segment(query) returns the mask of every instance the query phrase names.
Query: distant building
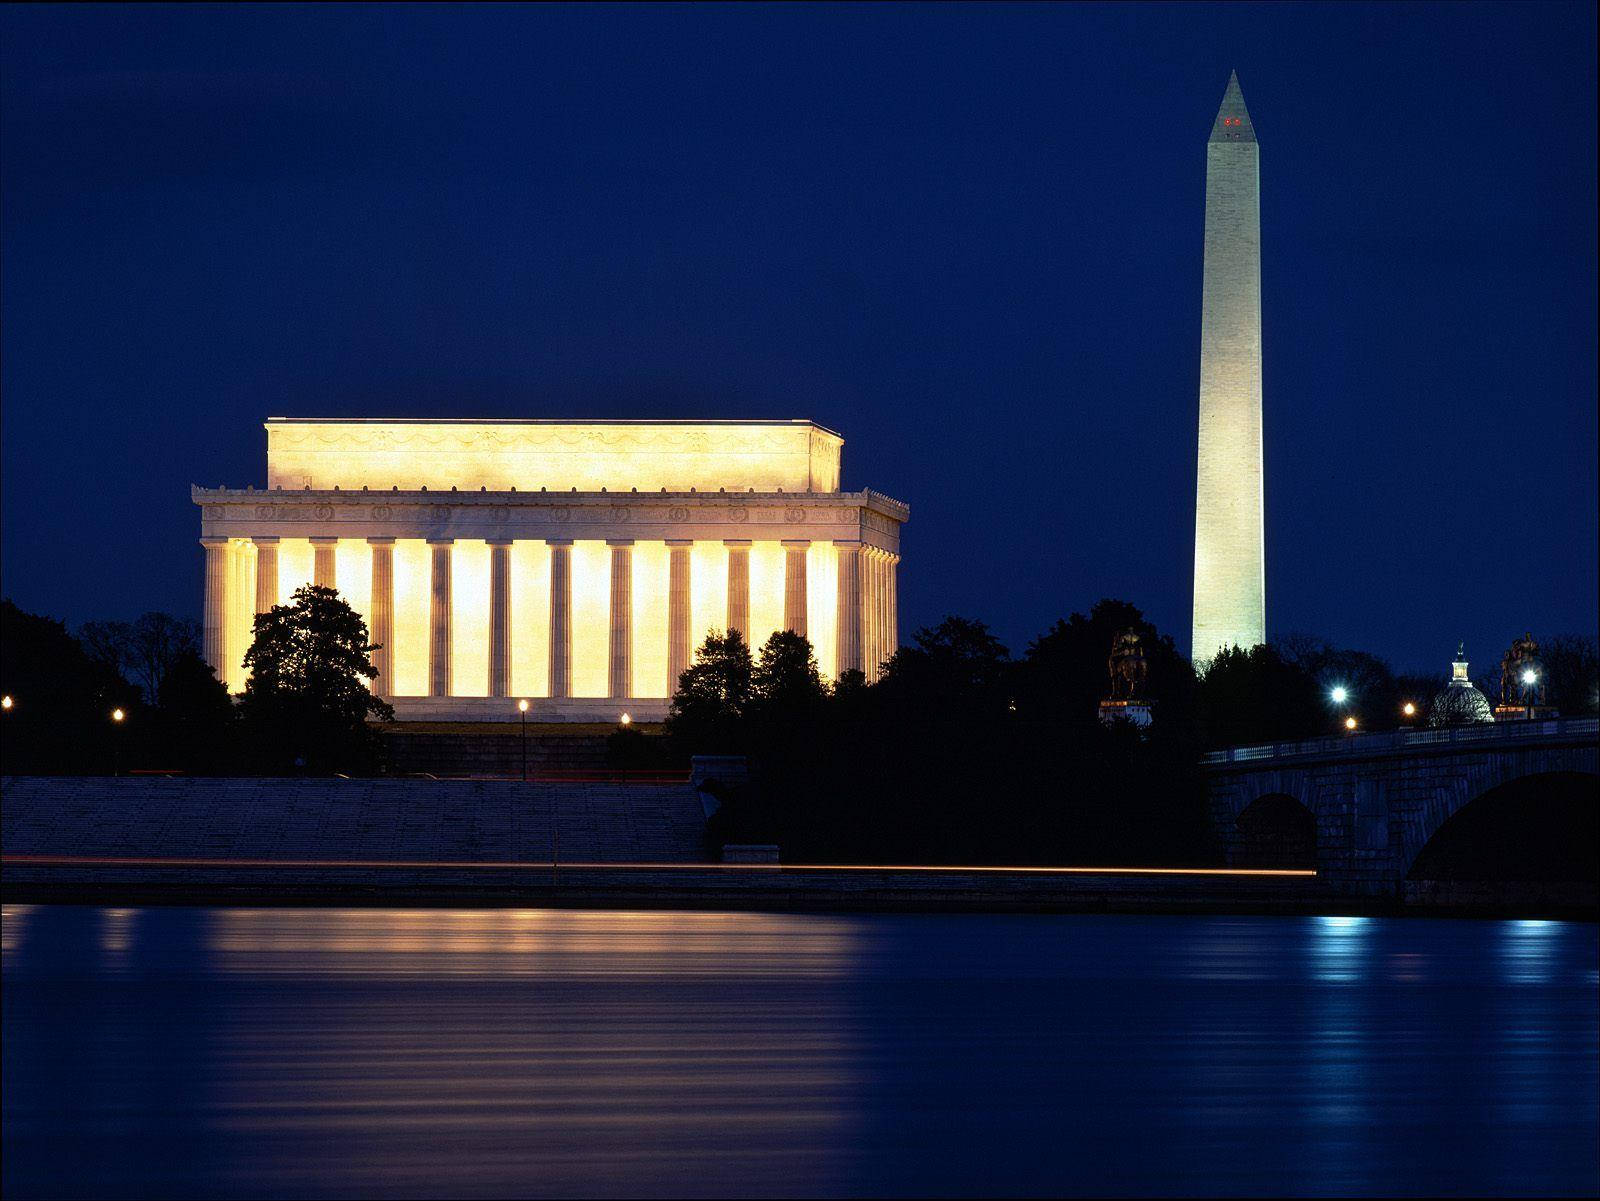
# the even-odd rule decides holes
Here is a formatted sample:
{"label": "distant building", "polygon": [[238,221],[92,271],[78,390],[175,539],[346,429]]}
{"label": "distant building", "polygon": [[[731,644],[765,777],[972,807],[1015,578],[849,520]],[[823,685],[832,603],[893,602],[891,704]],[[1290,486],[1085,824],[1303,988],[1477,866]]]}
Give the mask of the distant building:
{"label": "distant building", "polygon": [[1447,687],[1434,697],[1429,711],[1429,725],[1436,727],[1495,721],[1489,700],[1471,682],[1463,643],[1458,645],[1458,653],[1452,664],[1452,677]]}
{"label": "distant building", "polygon": [[793,629],[810,637],[825,675],[861,668],[871,679],[897,646],[897,565],[906,505],[871,491],[840,490],[841,436],[809,421],[637,422],[308,420],[276,418],[267,421],[267,490],[193,487],[205,550],[204,653],[231,691],[241,692],[252,619],[308,581],[335,587],[368,622],[380,676],[373,684],[403,719],[512,720],[520,697],[540,721],[663,717],[674,682],[709,629],[738,628],[756,648],[776,629]]}

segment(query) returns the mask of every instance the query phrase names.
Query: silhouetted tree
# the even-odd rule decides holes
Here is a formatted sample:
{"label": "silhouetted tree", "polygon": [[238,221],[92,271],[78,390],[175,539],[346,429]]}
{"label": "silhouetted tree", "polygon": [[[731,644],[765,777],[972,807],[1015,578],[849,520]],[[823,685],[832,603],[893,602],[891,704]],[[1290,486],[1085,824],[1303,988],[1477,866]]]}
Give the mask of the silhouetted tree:
{"label": "silhouetted tree", "polygon": [[200,627],[192,618],[182,618],[151,610],[132,622],[98,621],[84,623],[79,635],[87,653],[138,685],[147,704],[156,705],[165,676],[181,656],[200,652]]}
{"label": "silhouetted tree", "polygon": [[[146,725],[138,691],[112,667],[92,659],[61,622],[23,611],[9,600],[0,601],[0,691],[12,698],[13,707],[1,714],[0,752],[6,774],[93,774],[112,771],[115,748],[128,764]],[[109,717],[114,708],[123,708],[128,720],[115,727]]]}
{"label": "silhouetted tree", "polygon": [[811,643],[805,636],[786,630],[773,633],[763,647],[752,669],[750,702],[754,710],[781,715],[809,714],[827,697],[828,691],[818,668]]}
{"label": "silhouetted tree", "polygon": [[1171,636],[1160,634],[1137,607],[1121,600],[1100,600],[1087,615],[1077,614],[1059,620],[1043,635],[1032,642],[1017,672],[1018,707],[1023,716],[1086,726],[1097,722],[1098,702],[1109,694],[1108,656],[1116,634],[1130,627],[1139,633],[1148,665],[1148,695],[1156,721],[1169,726],[1184,726],[1191,721],[1196,677],[1188,660],[1178,652]]}
{"label": "silhouetted tree", "polygon": [[1272,644],[1284,661],[1302,670],[1314,680],[1325,698],[1337,687],[1345,688],[1347,699],[1343,705],[1327,710],[1328,722],[1314,733],[1336,733],[1338,720],[1354,715],[1363,731],[1394,729],[1401,721],[1400,707],[1404,699],[1393,672],[1384,660],[1367,652],[1334,648],[1325,642],[1302,635],[1291,635]]}
{"label": "silhouetted tree", "polygon": [[1272,741],[1305,739],[1332,733],[1333,714],[1315,675],[1297,663],[1287,662],[1273,646],[1259,645],[1246,651],[1235,647],[1224,648],[1212,660],[1197,684],[1196,705],[1202,741],[1209,748]]}
{"label": "silhouetted tree", "polygon": [[1592,715],[1600,711],[1600,650],[1594,637],[1585,635],[1555,635],[1540,640],[1540,652],[1545,678],[1545,701],[1565,715]]}
{"label": "silhouetted tree", "polygon": [[1410,719],[1399,713],[1398,725],[1419,728],[1426,725],[1433,699],[1448,683],[1448,676],[1442,673],[1407,673],[1394,676],[1394,686],[1397,704],[1401,707],[1409,701],[1417,708],[1415,713]]}
{"label": "silhouetted tree", "polygon": [[666,734],[688,754],[714,754],[737,753],[744,749],[746,735],[741,723],[751,699],[753,666],[749,647],[737,628],[726,632],[710,631],[691,665],[680,675],[665,724]]}
{"label": "silhouetted tree", "polygon": [[178,654],[165,671],[159,685],[158,702],[153,718],[155,736],[149,766],[177,768],[195,774],[222,774],[237,767],[237,738],[238,714],[232,699],[212,668],[193,649]]}
{"label": "silhouetted tree", "polygon": [[290,604],[277,606],[254,618],[254,639],[243,660],[249,678],[239,706],[251,753],[264,771],[361,772],[373,770],[377,760],[378,741],[366,724],[369,716],[392,721],[393,709],[372,693],[367,682],[376,676],[365,622],[333,589],[308,584],[294,591]]}
{"label": "silhouetted tree", "polygon": [[[1123,725],[1108,729],[1095,719],[1113,632],[1143,620],[1131,606],[1109,601],[1096,612],[1105,635],[1081,614],[1059,625],[1035,664],[1018,664],[982,622],[956,616],[919,631],[895,653],[874,685],[855,672],[844,672],[829,693],[812,673],[810,647],[795,634],[778,635],[763,648],[763,662],[793,684],[774,690],[759,666],[753,699],[740,721],[753,772],[751,786],[728,795],[710,827],[711,842],[776,841],[791,860],[980,863],[1205,863],[1215,861],[1205,817],[1204,790],[1180,675],[1163,725],[1142,732]],[[1144,626],[1160,669],[1188,672],[1167,638]],[[799,698],[791,708],[766,710],[759,698],[764,691]]]}

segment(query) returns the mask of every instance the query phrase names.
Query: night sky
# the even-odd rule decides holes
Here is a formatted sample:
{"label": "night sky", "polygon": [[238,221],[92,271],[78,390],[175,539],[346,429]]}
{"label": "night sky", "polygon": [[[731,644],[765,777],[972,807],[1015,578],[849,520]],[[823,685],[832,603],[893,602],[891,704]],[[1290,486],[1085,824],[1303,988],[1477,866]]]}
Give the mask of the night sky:
{"label": "night sky", "polygon": [[3,228],[3,592],[26,608],[77,622],[158,608],[198,616],[202,556],[189,484],[264,484],[266,416],[812,418],[843,433],[846,488],[869,486],[911,503],[901,574],[903,635],[952,611],[984,618],[1018,652],[1053,619],[1109,595],[1132,599],[1188,647],[1205,144],[1230,68],[1237,68],[1261,145],[1269,631],[1311,633],[1441,671],[1461,637],[1484,669],[1520,630],[1594,632],[1597,597],[1596,27],[1592,5],[1514,6],[391,8],[10,7],[0,12],[0,224]]}

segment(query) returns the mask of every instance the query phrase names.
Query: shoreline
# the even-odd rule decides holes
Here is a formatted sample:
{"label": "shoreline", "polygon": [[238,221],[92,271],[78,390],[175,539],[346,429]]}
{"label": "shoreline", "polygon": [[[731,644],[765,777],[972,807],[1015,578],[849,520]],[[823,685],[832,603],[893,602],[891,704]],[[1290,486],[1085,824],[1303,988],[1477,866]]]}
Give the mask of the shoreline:
{"label": "shoreline", "polygon": [[1313,916],[1318,915],[1452,917],[1600,922],[1593,886],[1530,886],[1520,895],[1473,886],[1422,886],[1409,897],[1350,895],[1325,889],[1315,878],[1176,870],[1124,869],[909,868],[761,865],[566,864],[552,874],[550,864],[352,865],[308,864],[199,865],[49,866],[11,862],[0,875],[0,898],[4,903],[131,906],[680,909],[768,912],[1015,912]]}

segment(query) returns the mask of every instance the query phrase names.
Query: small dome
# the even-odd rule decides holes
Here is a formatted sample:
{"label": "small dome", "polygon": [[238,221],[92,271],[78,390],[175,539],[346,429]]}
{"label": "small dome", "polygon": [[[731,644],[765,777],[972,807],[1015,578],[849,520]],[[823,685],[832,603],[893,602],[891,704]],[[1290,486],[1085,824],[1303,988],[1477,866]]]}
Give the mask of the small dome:
{"label": "small dome", "polygon": [[1493,713],[1488,700],[1478,689],[1470,683],[1452,683],[1436,695],[1430,708],[1429,726],[1449,726],[1482,722],[1494,722]]}
{"label": "small dome", "polygon": [[1471,682],[1463,645],[1458,648],[1457,656],[1452,664],[1452,678],[1449,684],[1434,697],[1430,709],[1428,725],[1438,727],[1495,721],[1489,701]]}

